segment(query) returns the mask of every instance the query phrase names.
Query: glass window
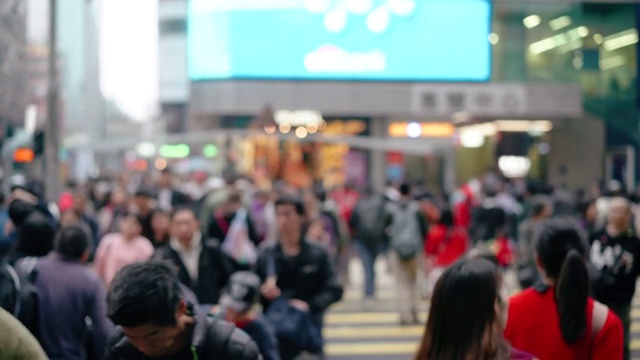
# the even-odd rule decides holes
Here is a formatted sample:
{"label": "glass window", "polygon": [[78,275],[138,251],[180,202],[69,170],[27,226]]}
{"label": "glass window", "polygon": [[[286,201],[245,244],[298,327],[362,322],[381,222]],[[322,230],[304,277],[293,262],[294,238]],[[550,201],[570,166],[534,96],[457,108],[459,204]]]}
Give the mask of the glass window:
{"label": "glass window", "polygon": [[580,84],[583,90],[585,110],[611,123],[624,127],[635,123],[636,101],[637,53],[638,32],[636,24],[636,9],[634,4],[572,3],[533,2],[523,3],[499,1],[494,3],[493,30],[494,35],[489,39],[493,45],[493,81],[543,82],[560,82]]}

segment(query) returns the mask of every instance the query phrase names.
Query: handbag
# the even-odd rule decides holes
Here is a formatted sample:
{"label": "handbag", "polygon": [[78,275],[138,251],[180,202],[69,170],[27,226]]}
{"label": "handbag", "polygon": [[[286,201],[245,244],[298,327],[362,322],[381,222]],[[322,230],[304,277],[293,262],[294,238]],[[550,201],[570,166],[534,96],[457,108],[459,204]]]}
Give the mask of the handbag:
{"label": "handbag", "polygon": [[237,212],[228,229],[226,237],[221,247],[223,251],[239,264],[244,265],[254,265],[257,258],[257,249],[254,243],[249,238],[247,222],[247,212],[244,208]]}
{"label": "handbag", "polygon": [[[280,296],[270,304],[264,314],[266,318],[273,327],[279,341],[284,343],[300,352],[306,351],[312,353],[319,353],[322,349],[322,341],[321,330],[314,322],[311,314],[300,310],[291,305],[286,297]],[[277,281],[275,260],[272,254],[267,256],[267,281]]]}

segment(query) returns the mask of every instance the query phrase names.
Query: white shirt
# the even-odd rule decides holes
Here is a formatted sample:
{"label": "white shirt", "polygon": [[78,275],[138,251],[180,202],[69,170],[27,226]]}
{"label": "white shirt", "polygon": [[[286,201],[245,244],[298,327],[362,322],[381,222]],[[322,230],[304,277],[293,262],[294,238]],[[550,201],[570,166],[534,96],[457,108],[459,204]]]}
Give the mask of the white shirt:
{"label": "white shirt", "polygon": [[165,211],[171,211],[172,207],[172,190],[169,188],[164,188],[159,190],[158,195],[158,204],[161,209]]}
{"label": "white shirt", "polygon": [[197,280],[199,275],[199,261],[202,248],[202,236],[200,232],[197,232],[193,237],[188,247],[184,245],[173,237],[170,241],[171,248],[177,252],[192,280]]}

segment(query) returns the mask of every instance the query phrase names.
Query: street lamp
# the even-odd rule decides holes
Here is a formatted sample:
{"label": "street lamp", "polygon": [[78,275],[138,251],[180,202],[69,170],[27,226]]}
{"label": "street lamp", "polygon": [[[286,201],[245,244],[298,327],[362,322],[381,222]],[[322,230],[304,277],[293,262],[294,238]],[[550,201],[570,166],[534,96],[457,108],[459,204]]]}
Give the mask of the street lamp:
{"label": "street lamp", "polygon": [[58,108],[58,77],[56,65],[57,61],[57,23],[56,18],[57,0],[50,0],[49,4],[49,55],[48,64],[49,78],[48,101],[48,113],[45,131],[45,184],[46,198],[50,201],[55,201],[60,191],[59,156],[60,142]]}

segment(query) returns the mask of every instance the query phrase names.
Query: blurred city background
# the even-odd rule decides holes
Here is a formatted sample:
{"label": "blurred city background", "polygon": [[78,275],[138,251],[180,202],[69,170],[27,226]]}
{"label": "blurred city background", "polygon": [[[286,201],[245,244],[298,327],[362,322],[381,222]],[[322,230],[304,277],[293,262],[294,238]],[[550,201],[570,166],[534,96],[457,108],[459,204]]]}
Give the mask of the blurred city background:
{"label": "blurred city background", "polygon": [[[0,9],[0,114],[5,172],[39,175],[43,167],[48,118],[55,115],[60,184],[112,175],[123,169],[145,172],[170,166],[185,174],[198,170],[220,175],[227,172],[249,175],[259,183],[281,178],[304,186],[320,181],[329,187],[351,182],[362,185],[369,180],[379,188],[389,179],[408,179],[446,190],[492,168],[574,188],[591,186],[594,181],[617,179],[628,185],[636,184],[638,143],[637,6],[634,1],[604,2],[548,1],[465,1],[461,2],[397,0],[202,1],[170,0],[73,0],[57,1],[54,17],[49,16],[50,0],[3,0]],[[56,32],[55,49],[51,51],[50,20],[54,19]],[[50,90],[55,94],[54,112],[48,111]],[[49,83],[51,63],[56,69],[56,83]],[[273,16],[259,16],[266,10]]]}
{"label": "blurred city background", "polygon": [[[276,190],[284,182],[296,190],[324,189],[319,204],[328,198],[341,201],[341,220],[347,223],[363,188],[396,193],[399,183],[409,183],[428,194],[428,209],[465,199],[468,181],[493,173],[497,192],[515,194],[526,204],[530,184],[552,185],[550,193],[572,190],[583,200],[601,197],[600,189],[639,194],[640,160],[640,84],[638,77],[640,6],[636,1],[521,0],[0,0],[0,156],[4,192],[31,179],[43,180],[48,201],[57,201],[64,191],[83,193],[103,206],[113,183],[129,197],[152,197],[138,190],[154,186],[163,170],[171,170],[168,181],[195,202],[224,187],[224,180],[250,180],[238,190]],[[407,359],[414,353],[422,332],[426,301],[420,305],[418,324],[398,324],[393,280],[383,261],[375,264],[380,291],[375,305],[365,306],[361,289],[365,274],[348,249],[341,270],[351,274],[342,301],[329,311],[325,322],[326,354],[330,359]],[[640,300],[630,304],[631,356],[640,354]],[[223,192],[215,204],[220,207],[228,195]]]}

